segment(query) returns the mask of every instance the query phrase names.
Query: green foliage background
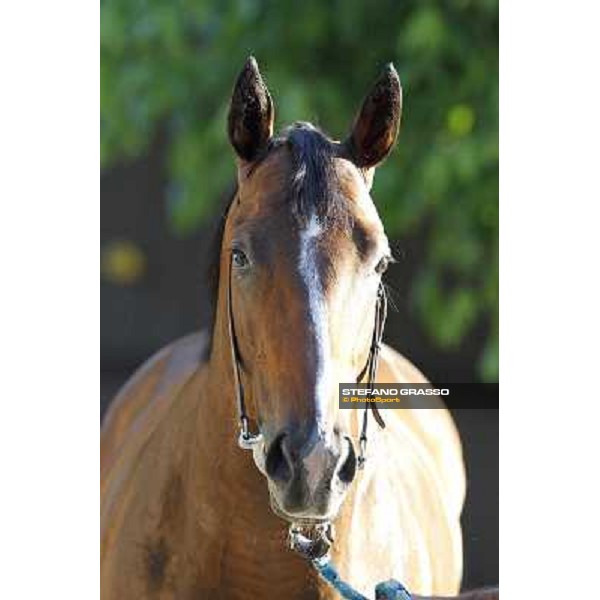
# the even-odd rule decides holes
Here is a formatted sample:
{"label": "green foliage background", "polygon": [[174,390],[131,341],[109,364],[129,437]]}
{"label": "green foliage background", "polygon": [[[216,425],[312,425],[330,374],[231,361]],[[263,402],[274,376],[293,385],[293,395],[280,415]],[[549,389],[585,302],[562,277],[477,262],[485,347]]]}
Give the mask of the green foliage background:
{"label": "green foliage background", "polygon": [[386,62],[393,61],[401,77],[404,93],[403,122],[398,146],[376,178],[373,192],[390,236],[399,238],[420,229],[426,237],[426,257],[410,298],[426,330],[441,348],[455,348],[479,319],[490,322],[490,334],[479,366],[482,380],[495,381],[498,372],[498,0],[401,1],[397,0],[306,0],[302,2],[255,0],[105,0],[101,6],[101,152],[103,167],[145,153],[160,127],[168,135],[168,214],[174,235],[186,235],[214,212],[216,202],[233,178],[232,156],[225,133],[225,120],[232,83],[248,54],[255,54],[275,101],[277,126],[304,119],[321,125],[334,137],[343,138],[368,87]]}

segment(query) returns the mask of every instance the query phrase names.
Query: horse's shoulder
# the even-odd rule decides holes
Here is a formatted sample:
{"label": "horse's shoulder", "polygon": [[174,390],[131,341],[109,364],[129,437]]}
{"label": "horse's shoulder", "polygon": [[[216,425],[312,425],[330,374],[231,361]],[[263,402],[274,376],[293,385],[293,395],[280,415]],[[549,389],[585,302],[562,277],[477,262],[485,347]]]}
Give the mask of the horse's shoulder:
{"label": "horse's shoulder", "polygon": [[160,414],[164,413],[188,380],[204,364],[208,342],[208,335],[204,330],[190,334],[175,341],[163,348],[143,363],[124,385],[112,401],[108,409],[102,425],[101,444],[101,460],[103,472],[112,462],[115,454],[126,440],[134,427],[136,431],[149,430],[147,426],[141,427],[141,421],[157,423]]}
{"label": "horse's shoulder", "polygon": [[[451,514],[459,515],[463,505],[466,489],[466,477],[460,437],[452,416],[442,400],[438,401],[438,409],[425,409],[419,407],[419,400],[413,400],[409,398],[406,404],[407,410],[386,410],[386,422],[397,422],[401,429],[409,428],[418,440],[446,491],[446,499]],[[430,383],[423,373],[404,356],[389,346],[384,345],[381,354],[381,365],[378,380],[384,383]]]}
{"label": "horse's shoulder", "polygon": [[391,372],[396,379],[393,381],[405,383],[428,383],[427,379],[419,369],[409,360],[399,352],[387,344],[383,344],[381,352],[381,362],[384,369]]}

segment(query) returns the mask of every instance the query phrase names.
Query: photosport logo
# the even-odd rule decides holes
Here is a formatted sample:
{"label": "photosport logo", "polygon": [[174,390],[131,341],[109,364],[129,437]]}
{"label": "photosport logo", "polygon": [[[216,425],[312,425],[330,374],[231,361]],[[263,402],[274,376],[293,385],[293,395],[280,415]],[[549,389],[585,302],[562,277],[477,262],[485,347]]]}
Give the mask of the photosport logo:
{"label": "photosport logo", "polygon": [[339,383],[339,408],[344,409],[362,409],[374,404],[377,409],[449,408],[454,409],[463,408],[498,409],[498,384],[472,383],[451,383],[440,385],[425,383],[414,384],[398,383],[372,384]]}

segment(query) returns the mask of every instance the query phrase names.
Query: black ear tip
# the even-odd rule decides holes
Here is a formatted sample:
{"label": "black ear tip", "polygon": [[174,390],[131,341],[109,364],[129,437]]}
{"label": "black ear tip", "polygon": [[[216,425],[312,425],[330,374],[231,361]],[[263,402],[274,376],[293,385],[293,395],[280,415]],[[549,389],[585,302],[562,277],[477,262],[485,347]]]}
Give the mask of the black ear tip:
{"label": "black ear tip", "polygon": [[254,56],[250,55],[246,60],[243,67],[237,77],[234,89],[234,95],[243,92],[244,90],[253,89],[257,90],[266,88],[261,74],[258,68],[258,65]]}
{"label": "black ear tip", "polygon": [[263,79],[256,60],[254,56],[250,55],[245,62],[243,67],[238,76],[236,86],[246,87],[249,86],[257,86],[261,88],[265,87]]}
{"label": "black ear tip", "polygon": [[258,64],[254,56],[250,55],[247,59],[245,63],[243,68],[243,72],[251,72],[258,75],[260,74]]}
{"label": "black ear tip", "polygon": [[384,68],[382,75],[384,78],[392,81],[400,86],[400,79],[397,71],[393,63],[389,61]]}
{"label": "black ear tip", "polygon": [[258,65],[256,59],[253,55],[250,55],[247,59],[245,65],[245,66],[253,69],[258,70]]}

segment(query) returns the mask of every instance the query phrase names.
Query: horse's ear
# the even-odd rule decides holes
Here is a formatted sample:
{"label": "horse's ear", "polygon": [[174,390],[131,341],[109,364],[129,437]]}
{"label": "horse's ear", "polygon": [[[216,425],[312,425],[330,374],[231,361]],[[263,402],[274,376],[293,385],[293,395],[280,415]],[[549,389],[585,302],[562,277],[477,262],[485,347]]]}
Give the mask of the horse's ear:
{"label": "horse's ear", "polygon": [[249,162],[255,159],[258,153],[266,146],[272,135],[273,131],[274,110],[272,99],[260,73],[255,59],[251,55],[246,62],[236,81],[231,100],[228,118],[228,133],[230,141],[240,159]]}
{"label": "horse's ear", "polygon": [[352,159],[358,167],[366,169],[374,167],[382,161],[390,152],[398,134],[401,117],[402,103],[402,91],[399,77],[393,65],[389,63],[385,68],[364,100],[360,110],[354,122],[351,133],[346,143]]}

